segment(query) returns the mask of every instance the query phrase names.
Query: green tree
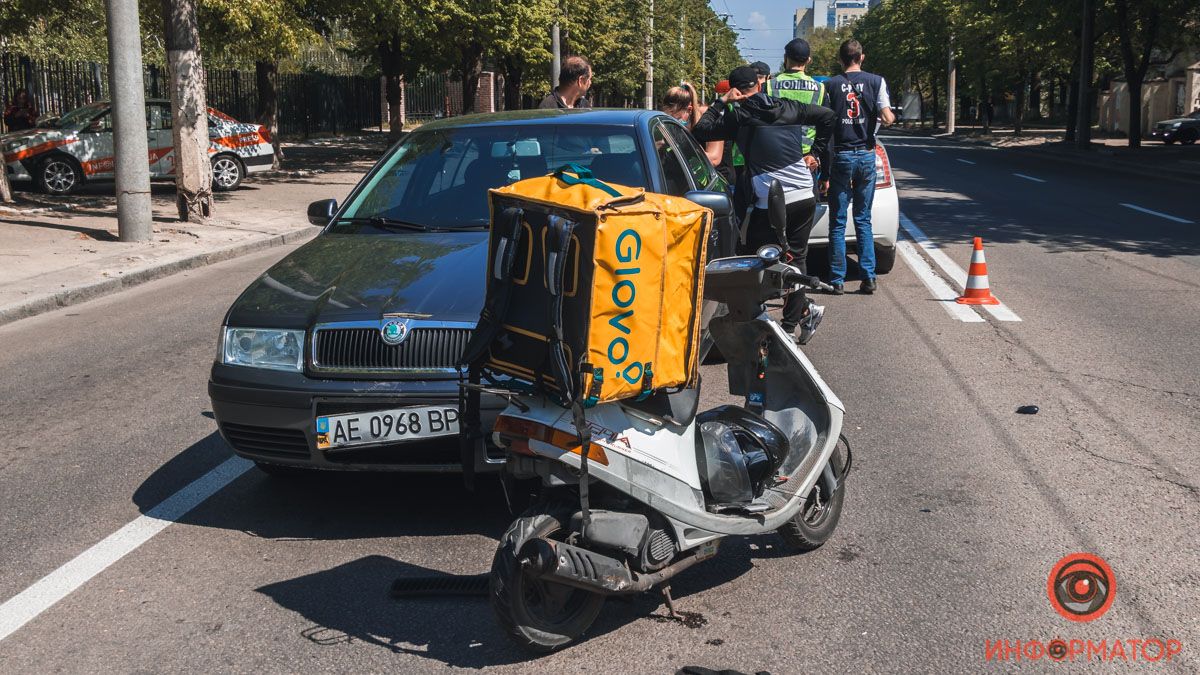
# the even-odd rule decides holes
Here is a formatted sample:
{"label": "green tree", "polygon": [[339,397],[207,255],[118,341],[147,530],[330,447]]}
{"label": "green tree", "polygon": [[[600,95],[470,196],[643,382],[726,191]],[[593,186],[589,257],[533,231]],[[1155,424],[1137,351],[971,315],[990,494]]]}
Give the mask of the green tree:
{"label": "green tree", "polygon": [[1142,86],[1150,65],[1169,63],[1186,45],[1198,43],[1200,28],[1200,5],[1193,0],[1112,0],[1114,6],[1122,68],[1128,89],[1128,146],[1135,148],[1140,147],[1141,129]]}

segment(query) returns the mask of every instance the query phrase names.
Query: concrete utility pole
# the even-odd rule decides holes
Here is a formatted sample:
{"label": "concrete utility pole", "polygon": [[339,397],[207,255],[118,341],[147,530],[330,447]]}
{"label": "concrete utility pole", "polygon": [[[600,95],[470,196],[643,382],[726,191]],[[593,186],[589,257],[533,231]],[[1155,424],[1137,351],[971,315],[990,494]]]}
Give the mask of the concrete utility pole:
{"label": "concrete utility pole", "polygon": [[947,114],[946,123],[947,133],[952,136],[955,132],[956,110],[957,103],[956,98],[956,69],[954,49],[954,39],[952,34],[949,41],[947,97]]}
{"label": "concrete utility pole", "polygon": [[201,221],[211,215],[213,204],[211,191],[212,169],[208,153],[209,144],[207,110],[205,100],[205,75],[202,64],[194,0],[162,0],[162,8],[170,82],[170,93],[173,122],[172,131],[178,214],[181,221]]}
{"label": "concrete utility pole", "polygon": [[1093,0],[1082,0],[1083,13],[1080,40],[1080,59],[1075,144],[1078,149],[1085,150],[1090,149],[1091,129],[1091,90],[1094,64],[1093,41],[1095,12]]}
{"label": "concrete utility pole", "polygon": [[645,39],[645,95],[644,106],[646,110],[654,110],[653,75],[653,42],[654,20],[654,0],[649,0],[649,27]]}
{"label": "concrete utility pole", "polygon": [[551,85],[552,90],[558,86],[561,69],[561,52],[560,23],[556,20],[552,27],[551,37],[552,45],[552,62]]}
{"label": "concrete utility pole", "polygon": [[152,229],[145,101],[139,27],[138,0],[106,0],[106,16],[108,28],[109,75],[114,141],[114,153],[119,240],[127,242],[144,241],[151,237]]}

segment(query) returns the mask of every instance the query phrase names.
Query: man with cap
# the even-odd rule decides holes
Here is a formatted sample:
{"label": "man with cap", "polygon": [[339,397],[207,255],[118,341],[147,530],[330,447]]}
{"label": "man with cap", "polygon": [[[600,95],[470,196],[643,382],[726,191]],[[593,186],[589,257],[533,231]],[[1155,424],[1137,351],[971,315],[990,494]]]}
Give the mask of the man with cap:
{"label": "man with cap", "polygon": [[[729,77],[730,90],[710,107],[692,129],[698,141],[735,140],[745,159],[745,173],[736,188],[738,193],[748,196],[751,208],[744,235],[749,251],[770,243],[786,244],[786,260],[806,272],[807,241],[815,210],[814,173],[821,164],[828,161],[828,143],[833,133],[836,116],[832,111],[817,104],[770,97],[762,93],[757,71],[752,65],[735,68]],[[810,339],[823,314],[823,307],[810,303],[802,291],[790,294],[784,305],[782,327],[790,332],[799,327],[798,341],[803,345]],[[781,182],[787,207],[786,242],[779,242],[768,216],[768,194],[774,181]],[[811,140],[804,134],[808,126],[815,130]]]}
{"label": "man with cap", "polygon": [[756,71],[759,85],[763,85],[770,77],[771,73],[771,68],[766,62],[758,61],[751,64],[751,67]]}
{"label": "man with cap", "polygon": [[[801,38],[796,38],[787,43],[784,48],[784,71],[767,80],[765,93],[770,96],[830,107],[823,84],[815,80],[806,73],[806,68],[811,62],[811,52],[809,43]],[[811,146],[811,142],[815,135],[815,129],[806,129],[807,146]]]}

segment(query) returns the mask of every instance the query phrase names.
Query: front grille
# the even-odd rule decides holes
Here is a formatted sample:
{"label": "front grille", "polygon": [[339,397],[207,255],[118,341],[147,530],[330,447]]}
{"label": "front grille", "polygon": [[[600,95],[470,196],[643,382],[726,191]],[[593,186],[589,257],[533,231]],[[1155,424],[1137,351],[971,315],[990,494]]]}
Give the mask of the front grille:
{"label": "front grille", "polygon": [[440,371],[456,369],[471,335],[471,330],[466,328],[424,327],[412,328],[403,343],[394,346],[385,344],[378,328],[318,328],[314,335],[313,356],[313,369],[318,372],[395,372]]}
{"label": "front grille", "polygon": [[301,430],[224,423],[221,428],[226,438],[236,450],[250,454],[270,456],[308,459],[311,455],[305,434]]}

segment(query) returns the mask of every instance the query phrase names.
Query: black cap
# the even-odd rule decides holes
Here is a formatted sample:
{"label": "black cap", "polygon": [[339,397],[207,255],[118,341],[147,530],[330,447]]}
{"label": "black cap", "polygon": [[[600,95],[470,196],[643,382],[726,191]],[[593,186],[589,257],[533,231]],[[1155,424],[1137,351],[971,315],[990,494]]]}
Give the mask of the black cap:
{"label": "black cap", "polygon": [[730,73],[728,78],[729,84],[732,88],[743,89],[748,89],[758,84],[758,71],[752,66],[741,66],[736,68]]}
{"label": "black cap", "polygon": [[785,56],[793,62],[799,64],[803,64],[810,58],[811,52],[809,43],[805,40],[801,38],[796,38],[787,43],[784,50]]}
{"label": "black cap", "polygon": [[768,77],[771,75],[771,67],[763,61],[759,61],[751,64],[751,66],[759,76]]}

